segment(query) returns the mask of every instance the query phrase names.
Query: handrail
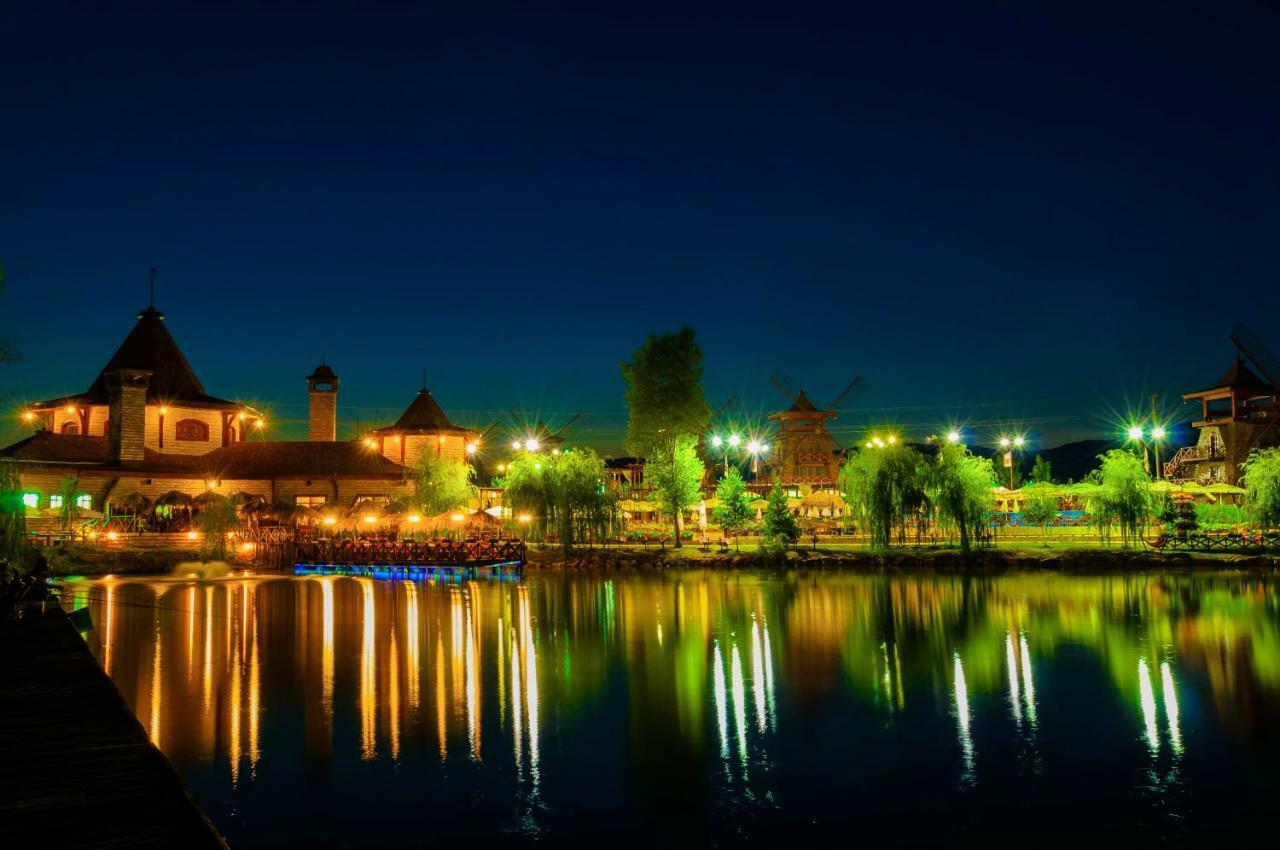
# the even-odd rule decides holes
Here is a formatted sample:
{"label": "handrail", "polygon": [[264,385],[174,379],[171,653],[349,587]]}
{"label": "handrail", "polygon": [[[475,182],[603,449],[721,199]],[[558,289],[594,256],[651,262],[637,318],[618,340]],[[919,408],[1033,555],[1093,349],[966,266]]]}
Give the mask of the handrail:
{"label": "handrail", "polygon": [[300,562],[349,564],[354,565],[402,565],[406,564],[449,565],[525,562],[526,548],[523,541],[458,541],[444,540],[422,541],[383,541],[315,540],[296,544],[296,560]]}

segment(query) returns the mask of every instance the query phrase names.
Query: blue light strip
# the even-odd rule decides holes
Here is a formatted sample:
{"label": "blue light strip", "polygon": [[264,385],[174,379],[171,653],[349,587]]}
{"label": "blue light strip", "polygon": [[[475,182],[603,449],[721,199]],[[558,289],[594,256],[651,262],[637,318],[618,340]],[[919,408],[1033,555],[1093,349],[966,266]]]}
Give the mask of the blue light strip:
{"label": "blue light strip", "polygon": [[449,582],[461,582],[468,579],[483,578],[502,581],[519,581],[522,577],[522,561],[509,561],[481,566],[446,566],[390,565],[367,566],[361,565],[295,563],[294,572],[295,576],[332,575],[371,577],[378,580],[433,580]]}

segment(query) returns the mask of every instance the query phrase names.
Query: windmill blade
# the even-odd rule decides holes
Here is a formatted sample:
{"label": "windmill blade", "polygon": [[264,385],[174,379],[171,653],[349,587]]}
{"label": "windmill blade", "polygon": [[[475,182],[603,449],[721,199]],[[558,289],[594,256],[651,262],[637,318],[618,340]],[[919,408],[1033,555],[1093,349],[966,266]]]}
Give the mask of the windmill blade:
{"label": "windmill blade", "polygon": [[1280,362],[1260,338],[1244,325],[1240,324],[1230,333],[1230,339],[1239,351],[1261,371],[1263,376],[1274,389],[1280,389]]}
{"label": "windmill blade", "polygon": [[845,388],[835,399],[831,404],[829,404],[827,409],[834,410],[860,386],[862,381],[862,376],[860,375],[853,378]]}
{"label": "windmill blade", "polygon": [[561,437],[575,423],[582,417],[582,412],[576,413],[551,435],[553,437]]}
{"label": "windmill blade", "polygon": [[770,378],[770,383],[784,395],[790,403],[794,403],[797,395],[790,379],[781,370],[777,370]]}
{"label": "windmill blade", "polygon": [[481,432],[479,436],[478,441],[483,444],[486,439],[501,425],[500,420],[496,420]]}
{"label": "windmill blade", "polygon": [[728,398],[718,409],[716,409],[711,418],[714,420],[732,407],[736,409],[740,402],[738,395],[735,393]]}

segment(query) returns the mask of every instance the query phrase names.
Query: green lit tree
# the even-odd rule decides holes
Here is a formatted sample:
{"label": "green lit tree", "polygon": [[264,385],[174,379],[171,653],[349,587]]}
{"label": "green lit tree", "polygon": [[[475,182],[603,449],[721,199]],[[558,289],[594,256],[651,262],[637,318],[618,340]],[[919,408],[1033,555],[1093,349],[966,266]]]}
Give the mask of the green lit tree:
{"label": "green lit tree", "polygon": [[1039,527],[1042,531],[1042,537],[1047,538],[1049,528],[1057,516],[1057,498],[1049,496],[1035,496],[1028,500],[1022,507],[1021,514],[1024,521],[1034,527]]}
{"label": "green lit tree", "polygon": [[616,500],[605,484],[604,462],[592,449],[574,449],[556,454],[522,454],[508,466],[504,502],[516,517],[526,514],[537,521],[534,530],[539,539],[545,539],[548,533],[553,531],[565,554],[571,552],[576,542],[604,538],[617,526]]}
{"label": "green lit tree", "polygon": [[416,486],[415,491],[415,502],[423,513],[434,516],[468,506],[478,495],[478,489],[473,482],[475,471],[470,464],[450,459],[428,451],[415,467]]}
{"label": "green lit tree", "polygon": [[1051,462],[1038,453],[1036,453],[1032,469],[1030,475],[1031,482],[1037,484],[1053,484]]}
{"label": "green lit tree", "polygon": [[737,545],[737,534],[751,522],[750,495],[739,471],[736,467],[731,467],[718,483],[715,495],[717,504],[712,513],[715,521],[727,535],[731,533],[735,536],[735,549]]}
{"label": "green lit tree", "polygon": [[667,492],[659,497],[672,520],[676,547],[681,545],[681,525],[683,509],[697,499],[697,494],[690,495],[689,481],[695,481],[694,490],[699,486],[703,468],[695,448],[711,417],[711,411],[702,390],[702,354],[692,329],[685,327],[674,333],[653,334],[634,352],[632,360],[621,365],[627,388],[628,423],[625,445],[632,454],[644,458],[652,481],[654,469],[666,469]]}
{"label": "green lit tree", "polygon": [[1122,545],[1126,548],[1139,545],[1153,512],[1153,504],[1150,491],[1151,479],[1144,466],[1142,458],[1124,450],[1111,450],[1099,456],[1101,463],[1099,470],[1100,489],[1093,503],[1094,515],[1104,537],[1109,537],[1113,527],[1119,527]]}
{"label": "green lit tree", "polygon": [[14,461],[7,459],[0,459],[0,560],[17,560],[25,544],[26,531],[25,522],[25,506],[22,499],[22,493],[18,468]]}
{"label": "green lit tree", "polygon": [[888,548],[896,530],[899,542],[905,542],[906,522],[912,518],[921,519],[929,505],[928,478],[923,457],[914,449],[899,444],[880,448],[865,449],[852,454],[842,467],[839,476],[840,490],[868,532],[873,548]]}
{"label": "green lit tree", "polygon": [[1241,464],[1246,491],[1244,505],[1246,515],[1252,523],[1261,528],[1274,528],[1280,525],[1280,449],[1270,448],[1252,451],[1245,462]]}
{"label": "green lit tree", "polygon": [[962,550],[969,550],[975,537],[980,537],[989,518],[992,504],[992,489],[995,485],[995,473],[991,460],[973,455],[965,446],[945,444],[940,447],[929,474],[930,489],[934,492],[934,501],[940,524],[957,531]]}
{"label": "green lit tree", "polygon": [[203,554],[206,559],[225,560],[228,534],[240,528],[241,520],[234,504],[230,499],[220,496],[210,498],[196,516],[195,521],[201,532],[203,540]]}
{"label": "green lit tree", "polygon": [[800,530],[798,522],[788,506],[786,495],[779,482],[775,482],[769,494],[763,520],[763,535],[767,544],[776,547],[783,547],[794,544],[799,538]]}
{"label": "green lit tree", "polygon": [[701,497],[701,484],[704,473],[704,465],[696,450],[696,438],[692,436],[682,436],[676,440],[670,452],[663,449],[657,449],[646,465],[646,478],[653,483],[654,493],[662,512],[673,520],[675,535],[675,546],[680,547],[684,511],[699,501]]}

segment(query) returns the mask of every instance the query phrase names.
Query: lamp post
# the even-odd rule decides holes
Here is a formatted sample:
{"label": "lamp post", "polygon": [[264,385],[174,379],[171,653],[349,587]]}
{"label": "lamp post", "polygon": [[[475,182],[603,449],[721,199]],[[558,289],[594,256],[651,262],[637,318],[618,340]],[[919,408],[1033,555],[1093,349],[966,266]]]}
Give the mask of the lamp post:
{"label": "lamp post", "polygon": [[1009,470],[1009,489],[1014,490],[1014,472],[1015,468],[1014,463],[1013,450],[1022,448],[1025,442],[1023,436],[1017,436],[1012,439],[1006,436],[1002,436],[999,441],[999,446],[1004,452],[1003,463]]}
{"label": "lamp post", "polygon": [[713,435],[711,439],[711,445],[715,448],[722,451],[723,457],[723,466],[724,474],[727,474],[729,466],[729,458],[731,449],[735,449],[740,445],[741,439],[739,435],[735,434],[731,434],[727,438],[723,438],[719,435]]}

